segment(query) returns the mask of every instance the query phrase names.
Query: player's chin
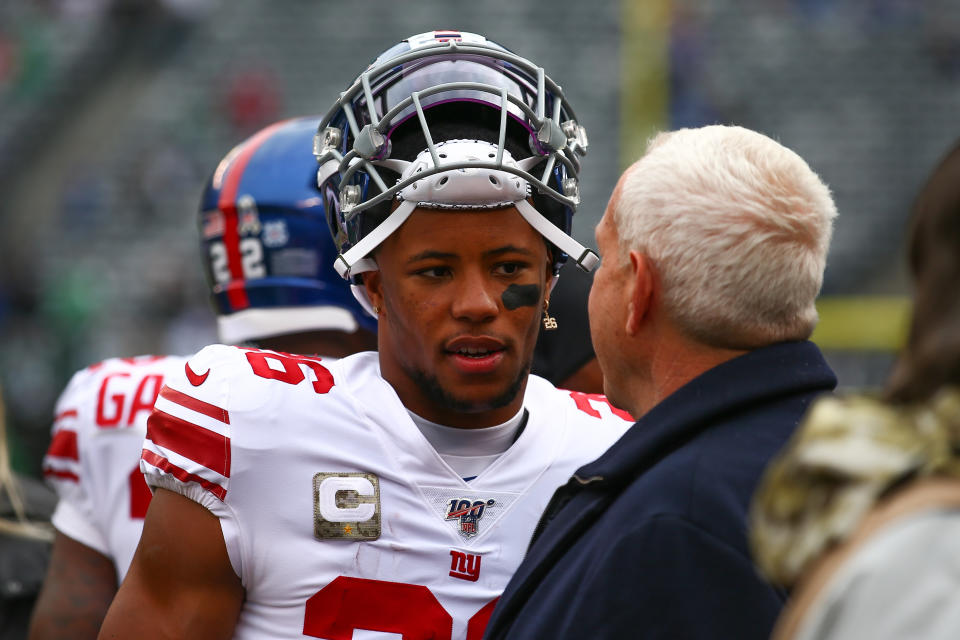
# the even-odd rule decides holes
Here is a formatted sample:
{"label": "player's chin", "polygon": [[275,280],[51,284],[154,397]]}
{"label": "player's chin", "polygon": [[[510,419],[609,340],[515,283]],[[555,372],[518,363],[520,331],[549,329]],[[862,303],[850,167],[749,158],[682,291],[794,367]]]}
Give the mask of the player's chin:
{"label": "player's chin", "polygon": [[472,389],[468,390],[458,389],[448,390],[448,396],[453,399],[452,406],[464,413],[480,413],[501,408],[508,405],[515,400],[520,392],[514,388],[511,386],[488,390]]}
{"label": "player's chin", "polygon": [[527,376],[527,370],[520,368],[512,368],[509,373],[503,372],[497,376],[491,376],[485,379],[473,376],[466,380],[458,376],[456,380],[449,380],[445,387],[446,395],[454,400],[454,404],[461,410],[465,412],[480,412],[500,408],[511,404],[523,390]]}

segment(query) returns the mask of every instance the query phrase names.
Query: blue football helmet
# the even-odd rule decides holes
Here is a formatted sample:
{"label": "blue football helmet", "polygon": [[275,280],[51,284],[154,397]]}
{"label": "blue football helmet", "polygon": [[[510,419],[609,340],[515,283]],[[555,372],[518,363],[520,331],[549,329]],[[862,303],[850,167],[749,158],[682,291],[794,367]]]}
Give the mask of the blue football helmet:
{"label": "blue football helmet", "polygon": [[222,160],[206,184],[199,208],[199,227],[203,260],[217,316],[220,340],[231,343],[314,330],[356,331],[360,327],[376,332],[376,322],[355,300],[348,287],[331,267],[337,253],[330,236],[321,195],[316,182],[317,163],[312,153],[312,143],[320,117],[306,117],[279,122],[263,129],[232,149]]}
{"label": "blue football helmet", "polygon": [[[377,268],[369,254],[418,207],[441,209],[492,209],[511,205],[556,248],[554,274],[569,255],[588,272],[598,263],[597,255],[569,236],[573,214],[579,202],[580,157],[586,154],[587,136],[559,87],[540,67],[477,34],[453,31],[433,31],[410,37],[379,56],[338,99],[319,124],[314,149],[319,165],[317,180],[324,194],[330,228],[340,253],[335,264],[338,273],[356,283],[356,275]],[[492,135],[453,139],[442,133],[445,119],[465,124],[483,121]],[[409,146],[410,139],[420,142],[416,147],[398,152],[399,141]]]}

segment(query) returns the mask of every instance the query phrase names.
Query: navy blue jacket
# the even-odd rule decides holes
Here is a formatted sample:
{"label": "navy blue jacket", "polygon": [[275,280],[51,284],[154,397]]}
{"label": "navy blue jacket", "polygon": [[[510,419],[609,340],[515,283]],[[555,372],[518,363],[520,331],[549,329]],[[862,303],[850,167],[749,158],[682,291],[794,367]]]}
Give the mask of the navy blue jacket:
{"label": "navy blue jacket", "polygon": [[498,602],[484,639],[702,638],[747,640],[768,638],[785,596],[758,576],[748,551],[746,517],[751,496],[766,464],[784,445],[815,395],[834,389],[837,380],[816,346],[809,342],[787,342],[755,350],[705,372],[656,405],[601,457],[579,469],[569,483],[557,490],[540,521],[526,557]]}

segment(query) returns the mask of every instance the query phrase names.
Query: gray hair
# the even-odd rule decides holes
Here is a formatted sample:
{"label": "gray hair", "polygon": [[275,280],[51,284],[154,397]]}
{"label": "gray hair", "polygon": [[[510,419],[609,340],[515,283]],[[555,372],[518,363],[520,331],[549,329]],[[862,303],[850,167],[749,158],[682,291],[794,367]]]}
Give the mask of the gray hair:
{"label": "gray hair", "polygon": [[808,339],[818,319],[814,301],[820,290],[836,211],[829,189],[797,154],[760,133],[739,127],[717,125],[659,134],[651,140],[644,155],[624,174],[613,210],[623,257],[635,249],[651,258],[662,281],[666,310],[682,330],[700,341],[715,347],[749,349],[781,341]]}

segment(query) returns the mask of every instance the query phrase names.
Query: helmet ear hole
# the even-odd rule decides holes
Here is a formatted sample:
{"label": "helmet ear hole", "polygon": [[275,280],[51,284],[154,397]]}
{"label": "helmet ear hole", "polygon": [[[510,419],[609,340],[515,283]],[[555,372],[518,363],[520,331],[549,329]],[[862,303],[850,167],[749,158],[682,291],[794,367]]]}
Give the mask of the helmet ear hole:
{"label": "helmet ear hole", "polygon": [[495,176],[491,175],[490,174],[489,179],[489,180],[494,186],[499,187],[499,181]]}

